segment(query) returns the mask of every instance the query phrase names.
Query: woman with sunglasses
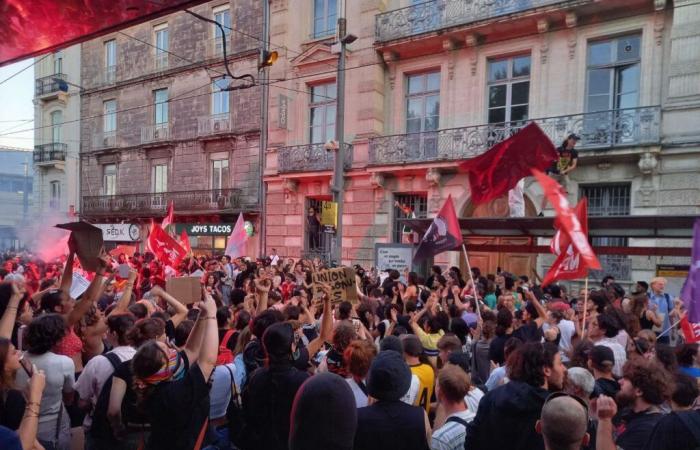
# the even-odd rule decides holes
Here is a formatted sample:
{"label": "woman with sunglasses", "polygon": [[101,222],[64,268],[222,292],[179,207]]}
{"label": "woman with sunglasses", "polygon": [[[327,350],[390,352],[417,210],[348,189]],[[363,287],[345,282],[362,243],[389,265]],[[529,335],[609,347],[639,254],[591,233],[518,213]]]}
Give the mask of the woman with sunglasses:
{"label": "woman with sunglasses", "polygon": [[179,353],[168,345],[158,341],[148,341],[139,348],[132,361],[135,381],[141,404],[151,422],[151,433],[146,445],[146,449],[185,449],[200,448],[209,441],[207,430],[209,407],[209,390],[208,381],[216,363],[218,348],[218,332],[216,318],[216,304],[211,295],[205,294],[205,300],[199,304],[199,317],[188,339],[184,351]]}

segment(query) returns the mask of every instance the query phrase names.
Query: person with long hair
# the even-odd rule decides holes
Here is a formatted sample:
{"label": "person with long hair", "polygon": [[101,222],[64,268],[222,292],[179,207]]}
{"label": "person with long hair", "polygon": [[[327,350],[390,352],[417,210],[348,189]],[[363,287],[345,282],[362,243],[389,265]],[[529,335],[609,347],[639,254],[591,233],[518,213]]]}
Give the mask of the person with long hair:
{"label": "person with long hair", "polygon": [[631,295],[631,304],[632,302],[631,311],[633,317],[637,319],[639,323],[639,329],[646,330],[650,330],[654,327],[660,327],[663,323],[662,318],[657,313],[658,307],[655,303],[650,307],[649,303],[649,298],[646,292],[636,293]]}

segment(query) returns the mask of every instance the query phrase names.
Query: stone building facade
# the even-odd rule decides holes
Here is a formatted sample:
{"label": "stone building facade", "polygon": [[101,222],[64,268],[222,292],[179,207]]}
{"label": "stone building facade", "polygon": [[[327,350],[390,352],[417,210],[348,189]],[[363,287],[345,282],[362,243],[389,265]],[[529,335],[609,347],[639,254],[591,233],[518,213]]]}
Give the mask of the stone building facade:
{"label": "stone building facade", "polygon": [[[188,229],[194,251],[209,253],[223,251],[228,233],[192,234],[193,225],[232,224],[240,212],[259,231],[260,192],[259,183],[261,173],[260,150],[261,86],[248,87],[257,79],[258,52],[262,31],[262,4],[253,0],[209,1],[190,10],[222,25],[224,29],[182,11],[81,44],[82,54],[81,142],[81,216],[94,222],[117,224],[131,223],[141,228],[134,241],[144,241],[151,218],[162,218],[170,201],[174,203],[176,230]],[[227,76],[224,66],[224,40],[230,73],[237,77],[250,74],[246,79],[234,80]],[[254,254],[258,242],[256,236],[249,241],[249,252]]]}
{"label": "stone building facade", "polygon": [[[543,0],[524,1],[398,0],[365,0],[347,3],[348,31],[359,38],[348,47],[346,79],[345,139],[350,157],[346,160],[342,262],[374,265],[375,244],[405,241],[396,202],[410,206],[417,217],[432,217],[450,194],[460,217],[504,217],[509,213],[506,197],[478,207],[471,203],[467,176],[456,168],[459,161],[478,155],[534,119],[557,147],[570,132],[580,134],[578,167],[570,176],[568,190],[571,202],[587,196],[590,215],[683,215],[700,213],[698,114],[700,110],[700,45],[700,6],[693,1],[629,0],[612,2]],[[294,257],[306,254],[330,255],[332,239],[310,237],[307,214],[323,200],[329,200],[334,154],[324,151],[323,142],[333,138],[337,53],[334,45],[337,4],[334,0],[294,1],[272,0],[271,43],[282,46],[281,59],[272,68],[270,85],[269,136],[264,176],[267,192],[266,249]],[[687,258],[603,256],[604,271],[624,282],[650,278],[661,264],[687,264]],[[498,267],[520,274],[543,273],[552,259],[525,254],[473,252],[469,259],[484,272],[494,272]],[[553,214],[551,209],[542,209],[542,191],[532,179],[525,179],[526,215]],[[658,245],[688,246],[688,241],[627,240],[613,237],[592,242],[595,246]],[[474,238],[471,243],[528,244],[531,238]],[[440,264],[465,265],[460,253],[452,252],[437,258]]]}

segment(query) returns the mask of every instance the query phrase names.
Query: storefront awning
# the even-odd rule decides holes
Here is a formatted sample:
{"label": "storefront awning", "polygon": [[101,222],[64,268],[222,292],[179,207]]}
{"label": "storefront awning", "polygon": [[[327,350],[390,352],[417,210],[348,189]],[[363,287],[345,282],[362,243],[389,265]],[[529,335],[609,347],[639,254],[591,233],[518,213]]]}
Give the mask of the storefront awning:
{"label": "storefront awning", "polygon": [[2,0],[0,4],[0,66],[60,49],[112,32],[131,26],[202,3],[203,0],[32,0]]}

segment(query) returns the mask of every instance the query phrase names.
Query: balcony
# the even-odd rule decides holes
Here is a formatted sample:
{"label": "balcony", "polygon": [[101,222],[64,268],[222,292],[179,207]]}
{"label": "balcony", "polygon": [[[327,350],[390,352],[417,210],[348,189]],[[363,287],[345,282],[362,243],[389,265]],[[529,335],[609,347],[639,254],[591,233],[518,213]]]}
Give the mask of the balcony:
{"label": "balcony", "polygon": [[164,123],[162,124],[158,124],[147,126],[141,128],[141,144],[148,144],[160,142],[169,140],[171,136],[171,127],[169,123]]}
{"label": "balcony", "polygon": [[591,271],[589,275],[594,280],[602,280],[602,278],[608,275],[612,276],[618,281],[631,281],[632,277],[632,261],[630,257],[625,255],[599,255],[598,257],[602,267],[602,270],[598,271]]}
{"label": "balcony", "polygon": [[44,77],[35,80],[35,97],[39,98],[43,101],[47,101],[56,98],[60,95],[66,93],[68,89],[68,85],[66,84],[67,76],[64,74],[59,73]]}
{"label": "balcony", "polygon": [[535,121],[557,146],[572,132],[582,136],[576,148],[580,151],[608,150],[614,148],[653,145],[660,144],[660,106],[652,106],[618,110],[605,111],[535,119],[514,123],[480,125],[427,132],[382,136],[370,139],[369,146],[369,165],[389,165],[438,161],[448,161],[468,159],[480,155],[497,143],[511,136],[530,122]]}
{"label": "balcony", "polygon": [[219,114],[201,117],[198,118],[198,124],[197,133],[198,137],[202,137],[219,134],[230,133],[232,130],[231,116],[228,112],[223,114]]}
{"label": "balcony", "polygon": [[384,42],[436,31],[455,26],[465,25],[484,20],[563,2],[563,0],[434,0],[386,12],[376,16],[375,33],[377,42]]}
{"label": "balcony", "polygon": [[[335,157],[335,152],[326,150],[322,142],[317,144],[308,144],[288,147],[278,148],[278,171],[281,173],[304,172],[323,171],[329,171],[334,169]],[[344,144],[344,151],[345,157],[344,166],[346,170],[352,168],[353,152],[352,145],[348,144]]]}
{"label": "balcony", "polygon": [[67,144],[63,143],[46,143],[48,144],[37,145],[34,147],[33,158],[34,164],[37,166],[44,166],[57,165],[66,161]]}
{"label": "balcony", "polygon": [[107,132],[99,132],[93,135],[92,146],[92,150],[103,150],[117,147],[117,138],[116,131],[109,131]]}
{"label": "balcony", "polygon": [[106,196],[83,196],[82,211],[83,215],[94,216],[105,215],[150,217],[164,215],[170,200],[174,205],[174,209],[180,213],[232,213],[255,210],[258,204],[248,204],[242,200],[242,190],[233,188],[225,189],[156,193],[143,193]]}

